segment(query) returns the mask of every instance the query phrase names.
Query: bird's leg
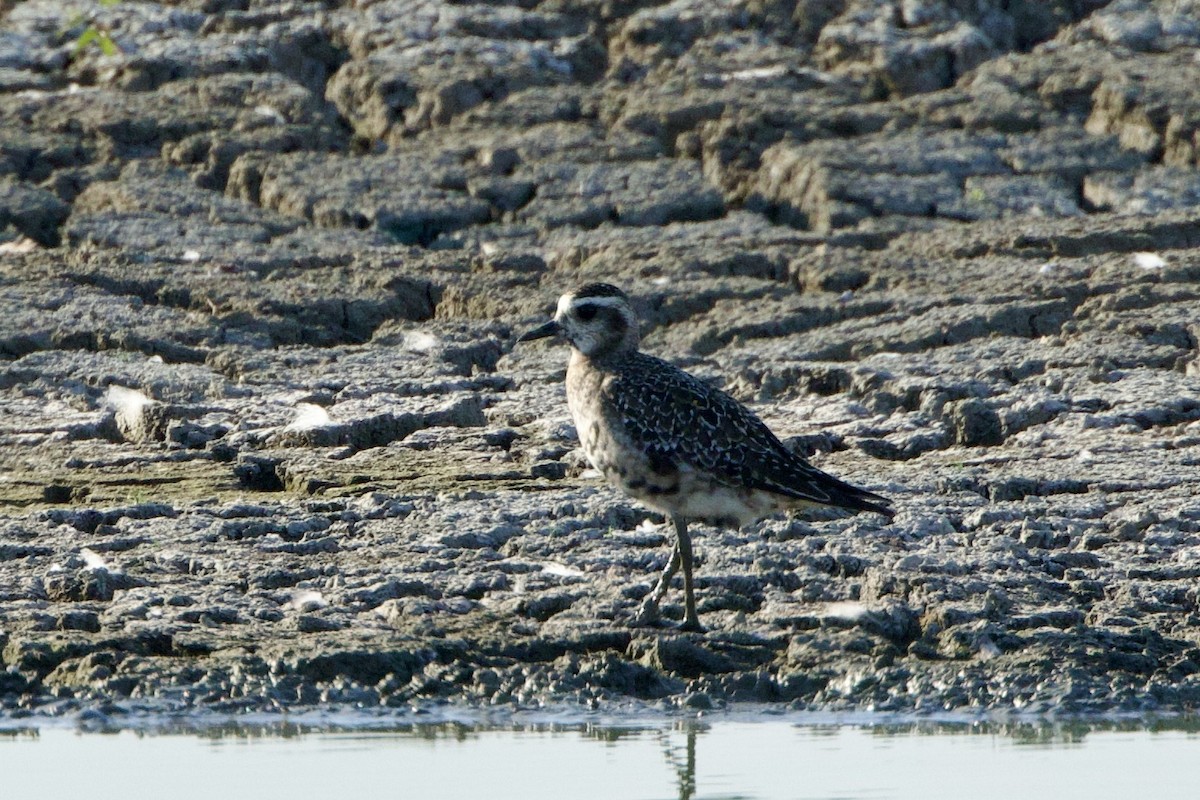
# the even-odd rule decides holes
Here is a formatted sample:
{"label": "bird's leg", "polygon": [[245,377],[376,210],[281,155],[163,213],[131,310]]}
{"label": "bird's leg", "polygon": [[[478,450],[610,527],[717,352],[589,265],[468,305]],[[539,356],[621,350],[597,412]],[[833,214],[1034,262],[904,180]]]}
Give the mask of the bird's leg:
{"label": "bird's leg", "polygon": [[659,606],[669,587],[670,582],[680,567],[681,561],[680,550],[677,539],[670,558],[654,588],[643,602],[637,615],[637,624],[653,624],[659,622]]}
{"label": "bird's leg", "polygon": [[682,516],[672,515],[672,519],[676,532],[676,551],[678,555],[683,575],[685,598],[685,616],[681,629],[685,631],[704,631],[699,621],[696,609],[694,595],[693,568],[693,552],[686,521]]}

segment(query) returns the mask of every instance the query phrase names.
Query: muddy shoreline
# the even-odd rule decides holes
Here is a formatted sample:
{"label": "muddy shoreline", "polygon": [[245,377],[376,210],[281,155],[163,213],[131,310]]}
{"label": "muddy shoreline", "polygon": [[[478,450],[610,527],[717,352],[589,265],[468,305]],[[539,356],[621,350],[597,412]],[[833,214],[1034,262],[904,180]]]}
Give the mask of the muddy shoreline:
{"label": "muddy shoreline", "polygon": [[[28,0],[0,18],[0,715],[272,714],[286,709],[557,708],[688,714],[756,702],[787,711],[998,714],[1185,714],[1200,706],[1200,102],[1190,75],[1200,44],[1200,4],[1171,2],[938,3],[864,0],[712,3],[213,2],[74,4]],[[561,291],[590,278],[618,283],[637,299],[647,349],[725,387],[821,468],[895,499],[896,520],[823,514],[769,519],[738,531],[700,529],[697,541],[700,635],[627,624],[669,554],[660,520],[588,474],[562,395],[566,353],[543,345],[511,349],[515,334],[545,318]],[[77,45],[88,29],[105,32],[119,49]],[[663,609],[669,621],[682,615],[674,592]]]}

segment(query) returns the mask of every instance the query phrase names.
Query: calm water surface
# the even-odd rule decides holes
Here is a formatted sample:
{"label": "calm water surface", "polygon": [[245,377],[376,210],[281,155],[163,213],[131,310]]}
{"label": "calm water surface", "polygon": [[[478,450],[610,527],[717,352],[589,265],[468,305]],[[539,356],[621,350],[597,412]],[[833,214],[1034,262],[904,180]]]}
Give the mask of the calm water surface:
{"label": "calm water surface", "polygon": [[807,724],[795,720],[717,720],[710,722],[665,721],[647,726],[542,723],[484,727],[458,723],[404,726],[393,730],[323,730],[318,726],[289,724],[227,725],[183,733],[136,731],[85,734],[65,726],[18,729],[16,721],[0,725],[0,796],[7,798],[169,798],[173,800],[347,798],[569,798],[573,799],[736,798],[763,800],[778,798],[1156,798],[1200,798],[1200,735],[1196,721],[1177,720],[1149,727],[1139,723]]}

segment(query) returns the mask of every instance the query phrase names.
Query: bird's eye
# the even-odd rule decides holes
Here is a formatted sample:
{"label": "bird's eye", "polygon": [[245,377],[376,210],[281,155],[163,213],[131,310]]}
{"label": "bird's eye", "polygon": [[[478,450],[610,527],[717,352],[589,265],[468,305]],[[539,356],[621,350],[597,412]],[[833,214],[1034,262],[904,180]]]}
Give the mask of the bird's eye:
{"label": "bird's eye", "polygon": [[576,311],[578,318],[585,322],[590,321],[596,316],[598,310],[596,305],[588,304],[579,306]]}

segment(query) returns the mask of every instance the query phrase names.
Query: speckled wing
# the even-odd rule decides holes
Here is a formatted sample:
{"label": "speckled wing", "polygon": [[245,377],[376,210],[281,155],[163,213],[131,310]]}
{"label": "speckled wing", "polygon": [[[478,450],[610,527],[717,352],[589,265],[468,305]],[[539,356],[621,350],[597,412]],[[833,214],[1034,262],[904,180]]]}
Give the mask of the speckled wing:
{"label": "speckled wing", "polygon": [[732,485],[764,490],[797,500],[893,515],[885,497],[857,488],[821,471],[789,451],[761,420],[729,395],[662,360],[637,352],[621,364],[614,379],[606,383],[606,398],[621,417],[627,434],[658,464],[686,464]]}

